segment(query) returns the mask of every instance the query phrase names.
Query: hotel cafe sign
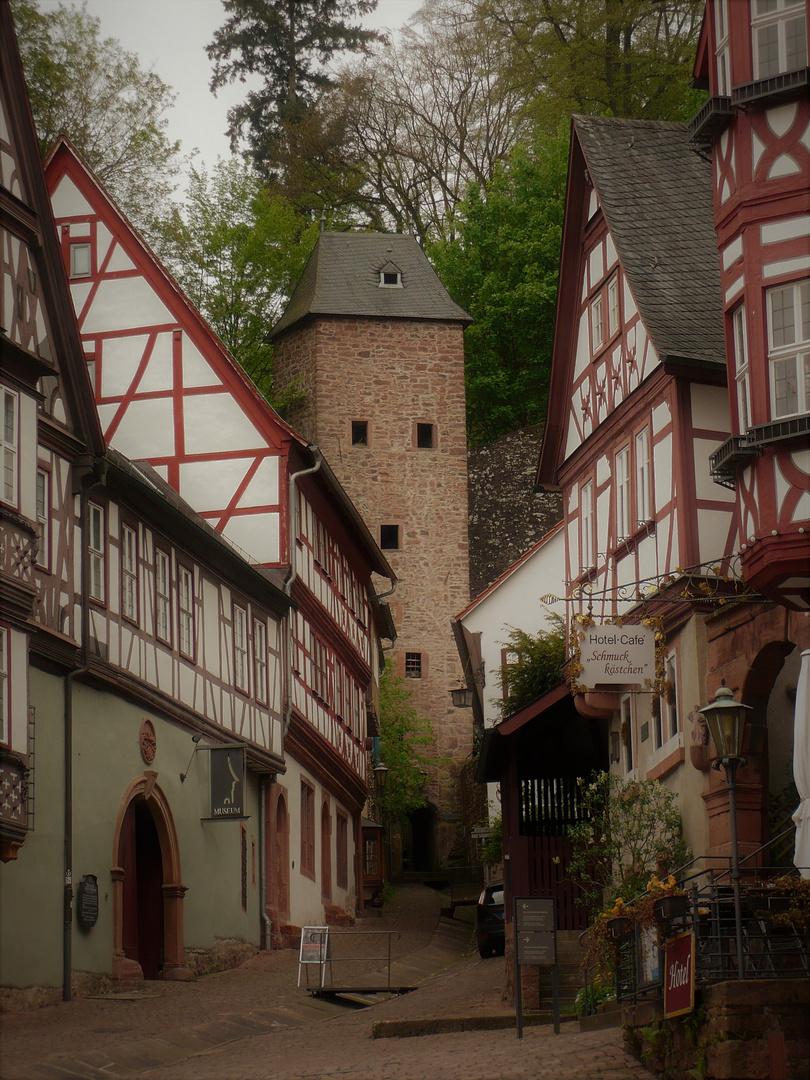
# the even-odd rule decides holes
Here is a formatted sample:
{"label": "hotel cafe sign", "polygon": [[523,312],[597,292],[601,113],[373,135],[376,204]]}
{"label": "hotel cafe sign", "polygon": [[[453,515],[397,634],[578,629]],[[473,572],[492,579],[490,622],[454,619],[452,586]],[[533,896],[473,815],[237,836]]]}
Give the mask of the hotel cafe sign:
{"label": "hotel cafe sign", "polygon": [[584,688],[609,685],[650,685],[656,678],[656,636],[654,627],[635,624],[618,625],[610,622],[585,626],[579,630],[579,661],[581,668],[576,680]]}

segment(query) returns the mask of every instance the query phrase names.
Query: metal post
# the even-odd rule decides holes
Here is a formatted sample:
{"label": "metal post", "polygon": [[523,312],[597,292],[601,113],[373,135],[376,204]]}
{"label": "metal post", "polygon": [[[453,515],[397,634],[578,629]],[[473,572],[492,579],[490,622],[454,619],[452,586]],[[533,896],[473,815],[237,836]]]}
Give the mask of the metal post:
{"label": "metal post", "polygon": [[735,914],[735,925],[738,977],[742,981],[745,977],[745,966],[744,962],[739,857],[736,805],[736,775],[739,762],[737,758],[724,758],[723,763],[726,773],[726,779],[728,788],[731,831],[731,874]]}

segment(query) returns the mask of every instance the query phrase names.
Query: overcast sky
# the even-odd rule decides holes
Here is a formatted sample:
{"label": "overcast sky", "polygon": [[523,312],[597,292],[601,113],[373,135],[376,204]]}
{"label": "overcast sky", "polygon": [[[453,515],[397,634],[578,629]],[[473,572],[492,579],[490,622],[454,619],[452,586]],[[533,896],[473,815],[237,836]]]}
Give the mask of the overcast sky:
{"label": "overcast sky", "polygon": [[[182,140],[182,150],[185,155],[196,147],[201,152],[197,160],[213,166],[217,157],[229,155],[226,114],[229,106],[244,99],[245,87],[240,82],[224,87],[215,97],[208,88],[213,68],[204,50],[226,18],[221,0],[86,0],[87,11],[100,20],[102,36],[117,38],[126,50],[138,54],[143,68],[151,68],[175,91],[177,98],[169,116],[169,138]],[[377,11],[365,20],[365,25],[376,29],[397,30],[418,10],[423,0],[379,0]],[[59,0],[40,0],[41,10],[52,10]],[[72,0],[63,0],[69,7]]]}

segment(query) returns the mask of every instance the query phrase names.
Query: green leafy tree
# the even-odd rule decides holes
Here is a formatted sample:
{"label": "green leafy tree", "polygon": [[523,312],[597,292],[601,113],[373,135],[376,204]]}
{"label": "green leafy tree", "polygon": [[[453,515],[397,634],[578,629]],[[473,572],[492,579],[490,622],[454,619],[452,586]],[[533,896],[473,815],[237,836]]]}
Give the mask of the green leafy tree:
{"label": "green leafy tree", "polygon": [[390,658],[380,679],[380,758],[389,770],[384,789],[379,797],[381,808],[391,821],[404,821],[409,813],[427,804],[424,791],[428,767],[436,761],[425,755],[425,749],[434,745],[434,738],[429,721],[419,716],[413,706],[411,693],[402,677],[395,675]]}
{"label": "green leafy tree", "polygon": [[553,338],[567,165],[568,129],[552,137],[541,137],[531,150],[518,146],[498,168],[486,188],[473,184],[455,212],[456,240],[429,247],[437,272],[455,300],[470,313],[475,322],[465,331],[465,358],[468,438],[472,445],[487,442],[514,430],[541,422],[545,416]]}
{"label": "green leafy tree", "polygon": [[175,236],[170,263],[179,283],[263,394],[281,410],[290,404],[289,393],[280,401],[273,398],[272,346],[267,341],[270,328],[280,315],[317,239],[317,225],[302,219],[282,197],[271,195],[251,167],[236,157],[225,161],[220,159],[210,173],[206,169],[192,170],[186,198],[180,212],[182,223]]}
{"label": "green leafy tree", "polygon": [[43,157],[61,133],[66,134],[102,183],[150,241],[160,234],[181,164],[179,143],[167,138],[167,114],[175,99],[172,89],[151,70],[143,70],[137,56],[124,50],[116,39],[101,37],[99,20],[82,8],[61,4],[49,13],[42,13],[34,0],[12,0],[12,8],[33,116]]}
{"label": "green leafy tree", "polygon": [[552,132],[561,118],[575,112],[653,119],[690,119],[704,96],[688,88],[705,6],[704,0],[495,0],[479,0],[478,15],[490,34],[496,27],[511,55],[503,74],[513,86],[520,88],[539,127]]}
{"label": "green leafy tree", "polygon": [[258,78],[261,85],[248,91],[245,101],[228,110],[229,132],[234,149],[242,138],[247,141],[248,153],[256,165],[268,176],[283,177],[304,152],[313,156],[305,138],[312,128],[305,123],[321,93],[336,82],[328,69],[329,62],[347,52],[364,51],[380,36],[351,22],[376,9],[376,0],[222,0],[228,18],[206,50],[215,67],[210,87],[214,92],[231,81]]}
{"label": "green leafy tree", "polygon": [[626,902],[645,891],[652,876],[664,877],[685,864],[689,857],[689,851],[683,839],[682,819],[677,804],[677,795],[660,782],[652,780],[626,780],[611,772],[600,772],[588,782],[583,781],[582,819],[567,829],[573,848],[569,868],[572,879],[582,888],[581,901],[594,910],[620,897]]}
{"label": "green leafy tree", "polygon": [[507,642],[502,643],[508,651],[514,655],[515,660],[502,668],[498,674],[498,684],[506,693],[498,703],[502,718],[509,716],[535,701],[561,684],[566,645],[565,628],[561,617],[550,615],[549,620],[553,627],[552,631],[539,631],[535,636],[518,629],[511,629]]}

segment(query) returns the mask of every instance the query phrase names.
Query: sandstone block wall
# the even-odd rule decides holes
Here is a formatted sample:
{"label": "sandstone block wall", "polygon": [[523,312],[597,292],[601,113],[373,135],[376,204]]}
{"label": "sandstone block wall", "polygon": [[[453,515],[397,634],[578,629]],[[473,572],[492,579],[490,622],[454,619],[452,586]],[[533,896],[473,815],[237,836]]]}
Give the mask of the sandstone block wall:
{"label": "sandstone block wall", "polygon": [[[452,707],[449,690],[460,683],[461,668],[449,622],[469,601],[467,457],[462,325],[418,320],[319,317],[307,325],[292,328],[275,346],[277,380],[282,387],[300,374],[311,388],[308,402],[289,420],[319,446],[379,543],[381,525],[398,526],[399,548],[383,550],[400,582],[391,601],[399,635],[394,654],[400,673],[404,674],[406,653],[422,654],[422,679],[408,679],[417,711],[430,719],[436,738],[436,765],[427,795],[437,812],[434,859],[437,864],[467,857],[460,812],[458,773],[472,751],[472,711]],[[367,422],[367,443],[352,443],[352,421]],[[432,425],[433,446],[418,446],[418,425]]]}

